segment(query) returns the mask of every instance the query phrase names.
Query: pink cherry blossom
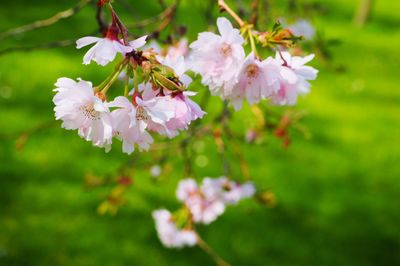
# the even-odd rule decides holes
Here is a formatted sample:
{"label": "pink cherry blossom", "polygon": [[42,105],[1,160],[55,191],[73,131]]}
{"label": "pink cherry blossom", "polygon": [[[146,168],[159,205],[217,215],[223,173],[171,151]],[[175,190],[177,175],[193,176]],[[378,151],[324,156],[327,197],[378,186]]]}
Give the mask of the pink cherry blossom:
{"label": "pink cherry blossom", "polygon": [[109,107],[114,107],[118,108],[111,113],[115,124],[114,128],[117,133],[117,135],[123,142],[123,152],[130,154],[134,151],[134,147],[135,143],[139,146],[139,150],[148,150],[153,141],[153,139],[147,131],[147,129],[151,130],[152,127],[158,127],[165,128],[165,124],[174,115],[172,107],[166,98],[167,97],[156,97],[148,100],[144,100],[139,97],[135,97],[136,107],[125,97],[119,96],[109,103]]}
{"label": "pink cherry blossom", "polygon": [[185,203],[186,207],[190,210],[193,221],[197,223],[209,224],[217,219],[221,215],[224,213],[226,205],[234,205],[242,199],[250,197],[254,195],[255,191],[254,185],[248,182],[243,184],[239,184],[224,177],[215,179],[211,178],[204,178],[200,188],[195,180],[190,178],[182,180],[179,182],[176,194],[178,200]]}
{"label": "pink cherry blossom", "polygon": [[225,210],[225,204],[221,201],[215,197],[205,197],[202,190],[201,191],[194,179],[184,179],[179,182],[176,194],[179,200],[185,203],[186,207],[190,210],[192,217],[193,221],[197,223],[209,224],[217,219]]}
{"label": "pink cherry blossom", "polygon": [[199,189],[197,183],[194,179],[190,178],[189,178],[181,180],[178,184],[178,186],[176,191],[176,195],[177,199],[183,202],[187,201],[189,198],[197,194]]}
{"label": "pink cherry blossom", "polygon": [[230,205],[238,203],[241,199],[252,197],[255,192],[255,188],[253,184],[249,182],[244,183],[240,184],[229,179],[225,177],[215,178],[207,178],[209,177],[203,179],[201,189],[204,194],[206,198],[216,198],[220,200],[225,204]]}
{"label": "pink cherry blossom", "polygon": [[232,24],[225,18],[218,18],[217,23],[220,35],[209,32],[200,33],[197,40],[190,45],[192,51],[190,61],[191,59],[191,69],[202,76],[202,83],[210,88],[212,95],[218,95],[224,98],[228,97],[231,93],[232,87],[237,81],[237,76],[244,59],[245,53],[242,44],[245,42],[238,29],[233,28]]}
{"label": "pink cherry blossom", "polygon": [[120,96],[109,103],[109,107],[118,107],[111,113],[114,123],[114,130],[116,133],[118,138],[122,140],[123,144],[123,153],[131,154],[134,150],[135,145],[137,144],[140,150],[148,150],[150,146],[153,142],[153,138],[151,136],[146,130],[147,124],[144,119],[141,119],[140,113],[127,98]]}
{"label": "pink cherry blossom", "polygon": [[[166,90],[164,90],[165,95],[164,100],[169,103],[168,107],[173,109],[174,115],[165,124],[151,124],[150,129],[168,137],[173,138],[179,134],[179,130],[183,130],[187,129],[191,122],[195,120],[203,117],[205,113],[200,107],[197,103],[190,99],[190,97],[195,95],[196,93],[190,91],[178,92],[173,93]],[[139,90],[142,94],[143,100],[149,100],[159,96],[160,90],[158,89],[154,90],[150,83],[149,83],[139,85]],[[190,77],[185,80],[189,82]],[[134,93],[131,90],[130,94]]]}
{"label": "pink cherry blossom", "polygon": [[78,80],[78,82],[68,78],[59,78],[55,84],[56,88],[54,91],[57,92],[53,99],[55,105],[54,112],[57,120],[63,120],[62,127],[68,130],[75,130],[77,129],[80,136],[88,141],[92,141],[94,146],[105,147],[107,152],[110,149],[113,135],[112,128],[112,122],[109,110],[106,103],[96,97],[91,83],[83,80]]}
{"label": "pink cherry blossom", "polygon": [[161,209],[153,211],[153,217],[155,221],[156,225],[156,229],[160,240],[164,246],[171,248],[181,248],[187,246],[192,246],[196,245],[198,239],[197,235],[193,230],[187,229],[182,229],[178,228],[176,224],[174,223],[173,218],[171,214],[168,210],[164,209]]}
{"label": "pink cherry blossom", "polygon": [[184,92],[180,92],[172,96],[170,95],[172,104],[173,102],[175,113],[174,117],[169,120],[166,125],[170,132],[170,136],[175,136],[178,134],[178,130],[183,130],[187,129],[191,122],[195,120],[204,117],[205,113],[200,107],[200,106],[188,97],[193,96],[197,93],[186,91]]}
{"label": "pink cherry blossom", "polygon": [[303,95],[309,93],[311,85],[307,80],[312,80],[316,79],[318,71],[315,68],[304,65],[309,62],[314,58],[314,54],[304,57],[296,56],[292,56],[287,52],[282,52],[280,56],[278,52],[275,59],[281,64],[281,78],[280,87],[278,91],[272,96],[272,103],[279,105],[292,105],[296,103],[298,95]]}
{"label": "pink cherry blossom", "polygon": [[245,99],[251,104],[257,103],[261,100],[269,97],[279,89],[279,76],[280,66],[276,60],[269,58],[262,61],[255,57],[253,53],[250,53],[244,62],[239,73],[238,81],[234,86],[231,94],[229,97],[231,103],[237,111],[242,107],[242,100]]}

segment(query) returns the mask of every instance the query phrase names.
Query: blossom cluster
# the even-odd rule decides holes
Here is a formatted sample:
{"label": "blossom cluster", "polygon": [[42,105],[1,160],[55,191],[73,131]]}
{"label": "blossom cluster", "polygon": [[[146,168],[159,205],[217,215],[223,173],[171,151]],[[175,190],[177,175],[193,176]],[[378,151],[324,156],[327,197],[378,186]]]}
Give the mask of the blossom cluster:
{"label": "blossom cluster", "polygon": [[[56,119],[63,120],[62,127],[71,130],[78,130],[79,135],[96,146],[110,149],[113,137],[120,139],[123,143],[123,152],[131,154],[137,145],[140,150],[148,150],[153,139],[149,132],[153,132],[173,138],[182,130],[186,130],[192,121],[203,117],[205,113],[190,97],[195,95],[195,92],[170,90],[168,86],[163,88],[163,84],[146,80],[131,91],[130,95],[120,96],[108,102],[103,92],[93,87],[92,82],[81,80],[75,81],[68,78],[59,78],[55,85],[57,93],[54,97]],[[108,34],[105,38],[85,37],[77,40],[77,48],[96,43],[84,56],[83,63],[88,65],[92,60],[103,66],[115,59],[118,52],[128,59],[128,64],[135,64],[129,56],[132,51],[137,51],[146,44],[146,35],[125,45],[112,34]],[[185,88],[192,82],[191,78],[185,74],[187,70],[184,59],[176,53],[164,57],[157,56],[158,63],[171,68],[174,76]]]}
{"label": "blossom cluster", "polygon": [[[177,247],[192,246],[197,243],[196,233],[193,228],[193,224],[209,224],[216,220],[221,215],[224,213],[226,206],[237,204],[240,200],[251,197],[255,194],[255,188],[253,184],[249,182],[240,184],[225,177],[215,178],[205,177],[200,185],[193,179],[189,178],[180,181],[177,188],[176,195],[177,199],[184,204],[187,215],[183,217],[178,213],[176,218],[166,209],[157,210],[153,212],[153,218],[155,219],[157,232],[162,243],[167,247]],[[184,224],[181,228],[178,226]]]}
{"label": "blossom cluster", "polygon": [[[56,119],[63,120],[62,127],[71,130],[78,130],[78,135],[97,146],[109,150],[114,137],[123,141],[123,152],[130,154],[138,147],[139,151],[148,150],[153,141],[152,132],[172,138],[178,135],[180,131],[186,130],[192,121],[203,117],[205,113],[198,104],[191,99],[196,93],[186,90],[193,80],[186,73],[190,70],[201,75],[203,84],[207,86],[211,93],[229,101],[237,110],[241,108],[244,99],[253,105],[264,99],[269,99],[273,105],[292,105],[296,103],[298,95],[309,93],[310,87],[309,80],[315,79],[318,71],[305,64],[313,59],[314,55],[304,57],[292,56],[286,51],[277,51],[275,57],[261,59],[254,50],[246,56],[244,48],[245,40],[239,30],[234,28],[226,18],[218,18],[217,23],[220,35],[209,32],[200,33],[197,40],[188,46],[187,40],[183,39],[175,45],[166,50],[153,42],[146,44],[147,35],[129,42],[119,37],[121,30],[117,27],[118,23],[113,21],[104,38],[84,37],[76,41],[77,49],[94,44],[83,57],[83,64],[89,64],[93,61],[103,67],[115,59],[117,54],[121,54],[123,58],[109,78],[98,86],[93,86],[91,82],[83,80],[76,81],[66,78],[60,78],[56,83],[56,94],[54,98]],[[106,93],[117,77],[121,77],[126,80],[126,87],[136,84],[129,94],[125,90],[125,94],[108,101]],[[265,34],[252,33],[252,39],[258,37],[260,41]]]}
{"label": "blossom cluster", "polygon": [[[173,139],[183,131],[187,130],[193,121],[203,118],[206,112],[191,98],[197,93],[187,90],[192,83],[191,73],[201,75],[201,83],[207,87],[211,94],[218,96],[230,103],[236,110],[240,110],[245,100],[250,104],[256,104],[263,100],[267,100],[274,105],[292,105],[296,103],[299,95],[308,94],[311,86],[309,81],[316,79],[318,71],[307,64],[314,58],[313,54],[304,57],[291,55],[288,48],[299,38],[294,35],[302,33],[311,38],[314,33],[308,24],[302,21],[285,29],[279,27],[279,23],[269,32],[257,32],[254,26],[243,21],[236,15],[231,16],[240,24],[240,29],[234,28],[228,19],[221,17],[217,19],[218,34],[207,32],[199,33],[198,38],[191,44],[184,38],[164,49],[154,41],[148,41],[148,35],[130,41],[127,29],[116,14],[110,0],[98,0],[99,12],[105,5],[110,13],[112,21],[101,38],[89,36],[76,40],[77,49],[92,45],[83,58],[84,66],[94,62],[101,66],[105,66],[122,56],[113,72],[98,85],[82,79],[59,78],[55,84],[54,108],[56,120],[62,120],[62,127],[68,130],[77,130],[79,136],[97,146],[109,151],[114,139],[122,141],[122,152],[130,154],[136,150],[149,150],[156,134]],[[153,216],[158,234],[163,246],[179,248],[203,243],[195,229],[198,224],[209,225],[224,213],[227,206],[235,205],[243,199],[252,197],[255,193],[255,187],[251,182],[239,183],[226,177],[214,178],[205,177],[200,184],[190,178],[179,181],[175,196],[182,204],[182,208],[173,213],[165,209],[154,210]],[[274,55],[263,59],[259,54],[257,46],[270,48]],[[110,94],[109,89],[115,86],[116,82],[124,82],[123,92]],[[223,1],[218,1],[221,9],[232,13]],[[156,167],[151,169],[153,177],[159,175],[162,171]],[[251,133],[247,140],[252,141],[255,135]],[[279,135],[287,138],[285,130]],[[252,51],[246,50],[249,45]]]}
{"label": "blossom cluster", "polygon": [[[243,100],[246,99],[251,105],[259,102],[263,99],[270,99],[271,103],[277,105],[292,105],[296,103],[298,95],[309,93],[310,87],[309,80],[315,80],[318,71],[312,67],[304,65],[313,59],[314,55],[310,55],[305,57],[293,56],[288,52],[277,51],[275,57],[270,57],[262,59],[256,55],[254,50],[246,56],[244,48],[245,40],[240,33],[239,29],[234,28],[227,18],[218,18],[217,24],[220,35],[209,32],[200,33],[197,40],[190,45],[193,50],[190,57],[191,65],[191,69],[202,76],[202,83],[209,87],[212,94],[217,95],[224,99],[229,100],[237,111],[241,108]],[[255,42],[253,36],[251,41]]]}

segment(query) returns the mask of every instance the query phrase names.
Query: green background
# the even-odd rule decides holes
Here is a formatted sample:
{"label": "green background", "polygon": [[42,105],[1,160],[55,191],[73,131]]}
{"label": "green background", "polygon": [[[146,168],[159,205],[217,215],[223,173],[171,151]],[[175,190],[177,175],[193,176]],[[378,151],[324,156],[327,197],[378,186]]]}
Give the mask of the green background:
{"label": "green background", "polygon": [[[251,177],[258,186],[273,191],[277,198],[277,207],[267,208],[251,200],[231,208],[212,225],[198,228],[204,239],[224,258],[233,265],[336,265],[400,265],[400,144],[400,87],[400,1],[377,0],[371,21],[363,28],[354,27],[351,21],[358,1],[338,0],[301,1],[317,3],[324,12],[313,17],[313,22],[326,38],[340,40],[340,45],[330,47],[333,59],[325,64],[319,57],[311,64],[320,70],[319,77],[313,84],[312,93],[299,101],[299,108],[308,114],[302,123],[310,130],[311,137],[306,139],[294,132],[292,146],[283,150],[280,141],[270,136],[267,145],[246,145],[242,153],[249,162]],[[83,52],[70,47],[28,52],[7,53],[0,57],[0,265],[213,265],[212,260],[198,248],[171,250],[163,248],[157,237],[151,215],[153,209],[161,207],[172,209],[178,206],[173,191],[182,173],[182,164],[179,157],[167,158],[174,164],[171,175],[154,182],[143,164],[151,164],[151,157],[144,153],[129,157],[122,153],[119,142],[108,155],[80,139],[75,132],[62,130],[58,123],[35,132],[27,141],[23,149],[16,149],[17,133],[53,120],[52,88],[58,76],[79,77],[99,83],[112,67],[81,66]],[[96,32],[93,8],[87,7],[77,15],[52,26],[0,41],[0,48],[37,44],[54,40],[75,39]],[[129,188],[126,203],[115,216],[97,214],[96,209],[114,186],[108,186],[92,190],[84,189],[84,175],[89,172],[99,176],[111,174],[131,158],[138,164],[134,171],[134,185]],[[0,32],[49,16],[73,5],[76,1],[30,1],[14,0],[0,5]],[[189,1],[182,1],[177,22],[186,25],[190,39],[208,27],[203,13],[209,1]],[[157,1],[116,1],[115,8],[121,11],[121,19],[133,22],[160,12]],[[205,147],[197,149],[210,161],[205,167],[195,166],[196,177],[222,175],[220,160],[211,139],[204,139]],[[214,97],[212,102],[216,107],[208,110],[211,116],[220,109],[220,101]],[[250,109],[246,106],[238,117],[246,117]],[[244,131],[243,123],[237,118],[235,126]],[[281,5],[274,15],[285,16]],[[133,9],[124,8],[123,2],[129,2]]]}

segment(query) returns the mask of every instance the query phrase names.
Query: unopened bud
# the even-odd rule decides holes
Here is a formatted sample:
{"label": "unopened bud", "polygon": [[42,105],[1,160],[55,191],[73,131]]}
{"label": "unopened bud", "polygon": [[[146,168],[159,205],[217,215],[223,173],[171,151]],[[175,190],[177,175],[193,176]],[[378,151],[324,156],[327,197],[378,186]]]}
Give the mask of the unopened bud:
{"label": "unopened bud", "polygon": [[183,86],[178,84],[178,83],[168,78],[159,72],[156,71],[152,73],[153,77],[153,81],[158,85],[163,88],[167,89],[171,91],[183,91]]}

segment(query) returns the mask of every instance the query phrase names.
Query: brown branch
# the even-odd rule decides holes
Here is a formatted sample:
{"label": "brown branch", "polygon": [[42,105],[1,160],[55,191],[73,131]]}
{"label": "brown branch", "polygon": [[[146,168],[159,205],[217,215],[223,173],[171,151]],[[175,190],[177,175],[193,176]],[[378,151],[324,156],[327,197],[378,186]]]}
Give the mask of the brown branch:
{"label": "brown branch", "polygon": [[96,16],[96,20],[99,27],[99,32],[104,35],[105,35],[108,28],[108,26],[104,18],[102,11],[102,7],[101,5],[97,5]]}
{"label": "brown branch", "polygon": [[230,266],[230,264],[221,258],[206,242],[197,234],[197,242],[198,246],[210,256],[215,262],[217,266]]}
{"label": "brown branch", "polygon": [[251,24],[255,25],[257,24],[258,16],[259,15],[258,12],[258,6],[260,2],[260,0],[253,0],[253,1],[251,5],[252,13],[252,17],[250,21]]}
{"label": "brown branch", "polygon": [[173,7],[170,7],[164,10],[164,11],[153,17],[148,18],[137,22],[125,24],[130,28],[140,28],[145,27],[154,23],[165,20],[170,14],[171,12],[171,8]]}
{"label": "brown branch", "polygon": [[59,20],[68,18],[76,14],[84,7],[94,0],[81,0],[81,1],[77,3],[74,7],[68,9],[60,12],[47,19],[41,20],[36,21],[30,24],[29,24],[6,31],[7,32],[0,33],[0,40],[8,37],[20,34],[26,32],[34,30],[40,28],[47,27],[54,24],[58,22]]}
{"label": "brown branch", "polygon": [[220,9],[221,13],[222,12],[226,11],[239,25],[241,27],[242,27],[246,24],[245,23],[230,7],[226,4],[224,0],[216,0],[218,1],[218,5]]}
{"label": "brown branch", "polygon": [[164,1],[165,0],[158,0],[159,4],[163,10],[164,9],[167,7]]}
{"label": "brown branch", "polygon": [[166,10],[168,10],[165,16],[165,18],[161,23],[157,29],[156,32],[158,33],[165,29],[170,23],[174,20],[176,13],[180,0],[176,0],[174,4],[169,8]]}
{"label": "brown branch", "polygon": [[51,48],[64,47],[71,45],[75,43],[75,40],[64,40],[62,41],[57,41],[30,46],[19,46],[6,48],[2,50],[0,50],[0,56],[1,56],[8,53],[22,51],[26,52],[35,50],[39,50]]}

